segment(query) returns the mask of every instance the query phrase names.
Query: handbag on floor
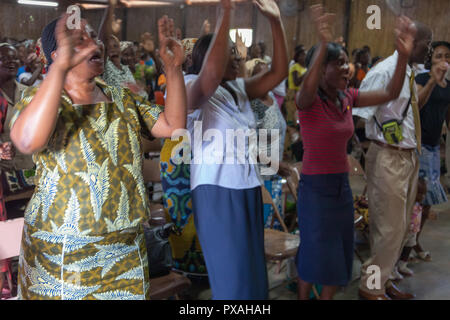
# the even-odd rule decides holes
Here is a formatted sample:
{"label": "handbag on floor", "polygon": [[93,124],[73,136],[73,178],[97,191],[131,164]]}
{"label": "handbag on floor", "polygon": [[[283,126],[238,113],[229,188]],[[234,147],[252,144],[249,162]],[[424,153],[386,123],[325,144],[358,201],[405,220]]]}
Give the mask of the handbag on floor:
{"label": "handbag on floor", "polygon": [[144,225],[144,232],[147,250],[149,269],[149,278],[155,278],[169,274],[173,266],[172,250],[169,241],[169,234],[173,231],[174,223],[168,223],[161,225]]}

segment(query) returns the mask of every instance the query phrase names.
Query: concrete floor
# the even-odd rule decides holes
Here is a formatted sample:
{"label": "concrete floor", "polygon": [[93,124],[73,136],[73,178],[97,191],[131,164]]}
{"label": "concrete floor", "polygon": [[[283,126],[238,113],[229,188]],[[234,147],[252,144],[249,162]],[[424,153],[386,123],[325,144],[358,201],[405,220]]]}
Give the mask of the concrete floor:
{"label": "concrete floor", "polygon": [[[425,250],[430,251],[432,258],[431,262],[420,261],[415,263],[409,263],[408,267],[414,271],[414,275],[397,282],[396,283],[399,288],[415,294],[417,300],[445,300],[450,299],[450,203],[446,203],[442,205],[431,208],[436,214],[436,219],[427,221],[421,236],[421,244]],[[285,261],[282,263],[280,271],[278,272],[278,265],[271,263],[267,264],[269,279],[269,299],[274,300],[295,300],[297,295],[288,277],[289,271],[289,263]],[[339,290],[335,297],[335,300],[358,300],[359,275],[361,264],[358,258],[355,255],[353,270],[353,279],[348,286]],[[207,280],[201,281],[193,281],[193,285],[185,298],[196,300],[206,300],[211,299],[211,291],[209,288]],[[351,180],[351,184],[355,194],[360,194],[364,185],[363,181],[356,178]],[[367,244],[358,245],[359,251],[363,259],[367,258],[370,252]]]}

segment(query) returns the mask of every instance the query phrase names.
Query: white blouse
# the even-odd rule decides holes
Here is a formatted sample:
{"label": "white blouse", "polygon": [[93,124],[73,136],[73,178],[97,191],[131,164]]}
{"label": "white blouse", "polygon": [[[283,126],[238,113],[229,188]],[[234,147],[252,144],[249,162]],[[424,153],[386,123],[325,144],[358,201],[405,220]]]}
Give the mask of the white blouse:
{"label": "white blouse", "polygon": [[[248,98],[245,89],[244,79],[240,78],[226,83],[235,92],[238,102],[237,106],[232,95],[220,85],[211,98],[188,116],[187,121],[187,128],[190,134],[192,153],[190,171],[191,191],[200,185],[214,185],[231,189],[248,189],[260,186],[262,183],[256,162],[256,144],[248,142],[256,139],[256,121]],[[185,80],[187,89],[198,76],[194,75],[186,75]],[[245,148],[236,148],[240,140]]]}

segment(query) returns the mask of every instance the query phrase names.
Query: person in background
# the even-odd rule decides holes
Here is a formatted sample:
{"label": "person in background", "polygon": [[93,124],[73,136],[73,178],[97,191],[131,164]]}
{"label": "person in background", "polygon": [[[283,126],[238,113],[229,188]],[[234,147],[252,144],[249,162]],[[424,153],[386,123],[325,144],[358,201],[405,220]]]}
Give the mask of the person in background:
{"label": "person in background", "polygon": [[162,65],[161,61],[159,57],[158,50],[155,46],[153,36],[150,32],[146,32],[141,35],[141,41],[139,45],[141,55],[140,56],[140,64],[143,65],[154,68],[155,72],[152,82],[152,89],[155,91],[160,89],[157,86],[157,82],[158,78],[163,71]]}
{"label": "person in background", "polygon": [[371,68],[373,63],[372,60],[371,49],[368,45],[364,45],[362,49],[364,51],[368,54],[368,62],[369,60],[368,66],[369,70]]}
{"label": "person in background", "polygon": [[306,52],[303,45],[299,45],[295,47],[294,59],[295,63],[289,68],[288,83],[288,87],[286,95],[285,106],[285,115],[286,121],[288,126],[296,126],[298,121],[296,112],[297,108],[295,102],[295,96],[297,92],[300,88],[305,75],[306,75],[307,70],[305,66],[305,62]]}
{"label": "person in background", "polygon": [[[356,55],[359,51],[361,49],[355,48],[351,53],[351,60],[349,63],[349,73],[350,79],[353,79],[355,75],[356,69],[356,64],[355,66],[356,60]],[[349,87],[352,87],[352,85],[353,84],[349,83]]]}
{"label": "person in background", "polygon": [[17,80],[21,83],[26,86],[34,86],[38,85],[42,82],[43,78],[42,69],[43,71],[43,66],[39,58],[36,53],[32,53],[27,56],[26,62],[26,67],[25,72],[23,72],[18,76]]}
{"label": "person in background", "polygon": [[18,56],[21,66],[24,66],[26,62],[27,55],[27,49],[25,45],[25,43],[21,42],[15,46],[18,53]]}
{"label": "person in background", "polygon": [[261,58],[261,48],[259,44],[258,43],[254,43],[249,47],[247,59],[250,60],[254,59]]}
{"label": "person in background", "polygon": [[[416,198],[419,164],[418,152],[422,151],[421,144],[421,138],[420,119],[417,89],[415,82],[414,63],[424,63],[432,37],[432,31],[426,26],[416,21],[413,25],[417,31],[412,52],[409,58],[407,69],[401,93],[398,98],[390,102],[382,104],[375,104],[376,108],[367,108],[363,110],[355,110],[354,114],[366,119],[366,136],[371,142],[365,160],[370,218],[369,224],[371,251],[371,257],[362,265],[359,295],[363,298],[372,300],[389,299],[412,299],[415,295],[399,290],[388,278],[393,272],[408,232],[409,220]],[[394,71],[394,66],[401,57],[398,49],[394,54],[384,60],[369,72],[361,84],[360,92],[385,88],[389,80],[397,75]],[[380,288],[370,287],[370,278],[373,274],[372,264],[380,267]]]}
{"label": "person in background", "polygon": [[[419,74],[416,78],[418,90],[422,135],[422,151],[419,160],[420,163],[419,176],[424,179],[427,185],[427,192],[423,204],[423,210],[421,228],[422,230],[428,218],[431,206],[440,204],[448,201],[447,195],[440,181],[441,172],[440,149],[440,144],[443,124],[446,119],[450,104],[450,81],[447,81],[445,77],[450,63],[450,43],[445,41],[440,41],[431,43],[431,50],[429,58],[425,66],[431,72]],[[419,242],[420,231],[417,236],[417,243],[414,248],[418,258],[427,261],[431,261],[431,256],[429,252],[424,250]]]}
{"label": "person in background", "polygon": [[335,14],[325,13],[321,4],[311,6],[312,16],[321,42],[308,51],[306,62],[308,70],[301,89],[297,94],[296,101],[299,111],[300,126],[305,151],[301,176],[299,184],[297,207],[300,242],[296,259],[298,274],[298,289],[299,299],[309,299],[311,289],[313,284],[323,285],[320,299],[332,299],[338,287],[347,285],[351,279],[352,273],[354,242],[354,215],[352,191],[349,184],[349,167],[347,155],[347,145],[354,132],[352,109],[361,107],[382,104],[397,98],[402,88],[409,56],[413,47],[414,35],[409,18],[402,16],[398,18],[398,25],[396,29],[396,45],[399,57],[397,62],[392,65],[393,77],[387,81],[386,86],[378,89],[362,92],[357,89],[348,89],[349,76],[348,57],[344,48],[331,40]]}
{"label": "person in background", "polygon": [[105,70],[103,74],[103,79],[108,85],[118,87],[128,87],[133,93],[141,95],[145,99],[149,96],[142,88],[137,85],[133,75],[129,68],[121,63],[121,51],[119,39],[113,34],[114,14],[115,7],[117,4],[117,0],[109,0],[109,5],[106,10],[99,29],[99,39],[104,43],[106,52],[105,59]]}
{"label": "person in background", "polygon": [[188,73],[192,65],[192,52],[196,42],[198,41],[198,38],[186,38],[181,41],[182,42],[185,54],[185,61],[183,65],[183,72],[184,74]]}
{"label": "person in background", "polygon": [[258,44],[260,48],[260,58],[264,60],[266,63],[271,64],[272,60],[270,56],[266,55],[266,51],[267,49],[265,43],[262,41],[261,40]]}
{"label": "person in background", "polygon": [[[14,149],[12,146],[11,142],[4,142],[0,141],[0,161],[7,160],[11,160],[14,156]],[[6,274],[8,271],[10,262],[7,258],[7,260],[0,260],[0,299],[2,296]],[[4,131],[3,130],[3,124],[5,119],[6,113],[8,107],[8,103],[6,99],[5,99],[0,92],[0,132]],[[0,182],[0,221],[4,221],[7,220],[7,216],[4,198],[3,197],[3,188]],[[13,290],[10,287],[9,290]]]}
{"label": "person in background", "polygon": [[[274,94],[269,91],[265,96],[251,101],[251,106],[256,118],[256,125],[259,138],[260,136],[260,130],[267,130],[267,145],[259,144],[260,153],[266,154],[269,158],[273,158],[272,153],[272,144],[277,144],[279,154],[277,156],[279,164],[279,171],[269,175],[261,175],[264,181],[264,185],[271,195],[274,203],[281,215],[282,213],[282,177],[288,176],[291,172],[290,166],[285,162],[283,162],[284,146],[286,131],[286,122],[281,112]],[[265,60],[259,59],[259,62],[254,65],[253,69],[249,70],[250,78],[265,73],[269,70],[269,65]],[[273,206],[264,204],[264,228],[270,228],[273,215],[275,214]],[[280,222],[275,219],[274,228],[281,229]],[[268,168],[268,165],[261,164],[260,169]],[[276,133],[271,131],[276,129]]]}
{"label": "person in background", "polygon": [[[165,139],[161,152],[160,159],[160,164],[162,187],[164,192],[163,199],[163,204],[166,212],[167,220],[175,224],[176,232],[170,234],[169,238],[172,249],[172,256],[174,260],[174,268],[181,271],[191,274],[207,276],[207,273],[202,251],[198,238],[196,229],[194,223],[190,185],[190,165],[179,160],[186,156],[182,153],[190,150],[190,146],[186,147],[186,142],[181,138],[176,140],[169,139]],[[183,69],[184,73],[188,73],[192,65],[192,53],[194,46],[198,39],[194,38],[188,38],[182,40],[185,56],[185,61],[183,64]]]}
{"label": "person in background", "polygon": [[149,85],[151,85],[151,81],[154,74],[154,68],[144,64],[140,65],[136,59],[136,48],[132,42],[128,41],[123,41],[120,43],[121,57],[121,62],[123,65],[128,67],[133,75],[140,93],[144,98],[148,98],[148,94],[150,91]]}
{"label": "person in background", "polygon": [[417,195],[415,200],[415,204],[411,213],[408,236],[405,244],[402,250],[399,261],[397,262],[397,266],[399,273],[405,276],[413,276],[413,271],[408,268],[408,262],[413,248],[417,243],[417,236],[420,231],[421,227],[421,222],[423,209],[422,204],[425,198],[425,194],[427,193],[427,188],[425,180],[423,178],[419,178],[418,182]]}
{"label": "person in background", "polygon": [[384,60],[384,58],[380,56],[377,56],[372,59],[371,68],[375,67],[376,65]]}
{"label": "person in background", "polygon": [[[19,65],[19,61],[16,48],[8,44],[0,44],[0,93],[7,102],[7,107],[4,111],[3,118],[3,129],[0,135],[1,142],[11,142],[10,131],[10,123],[15,112],[15,104],[20,101],[23,93],[27,87],[16,80],[17,69]],[[0,161],[0,166],[2,170],[1,180],[4,187],[3,194],[6,195],[20,194],[21,192],[34,187],[34,164],[31,156],[16,151],[13,159],[8,161],[6,160]]]}
{"label": "person in background", "polygon": [[281,110],[283,107],[286,95],[286,83],[288,79],[287,78],[282,81],[281,81],[279,85],[275,87],[272,91],[277,102],[277,104]]}
{"label": "person in background", "polygon": [[355,58],[355,71],[354,76],[351,80],[350,82],[350,86],[355,88],[359,88],[362,81],[365,77],[367,73],[370,69],[369,70],[370,58],[370,52],[364,49],[363,49],[356,51]]}

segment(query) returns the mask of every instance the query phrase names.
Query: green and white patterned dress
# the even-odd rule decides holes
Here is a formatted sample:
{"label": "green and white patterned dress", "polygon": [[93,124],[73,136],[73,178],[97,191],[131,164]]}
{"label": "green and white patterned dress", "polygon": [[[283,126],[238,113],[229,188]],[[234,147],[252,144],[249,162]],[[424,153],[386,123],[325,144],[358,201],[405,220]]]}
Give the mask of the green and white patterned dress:
{"label": "green and white patterned dress", "polygon": [[[140,139],[141,132],[149,133],[164,107],[150,104],[127,89],[110,87],[98,80],[97,84],[113,103],[100,103],[93,105],[74,105],[64,92],[56,126],[46,149],[32,155],[36,166],[36,190],[26,209],[21,253],[19,261],[18,294],[20,299],[147,299],[149,286],[147,253],[141,224],[149,215],[148,200],[142,174],[142,153]],[[17,112],[12,123],[31,101],[38,89],[30,87],[16,106]]]}

